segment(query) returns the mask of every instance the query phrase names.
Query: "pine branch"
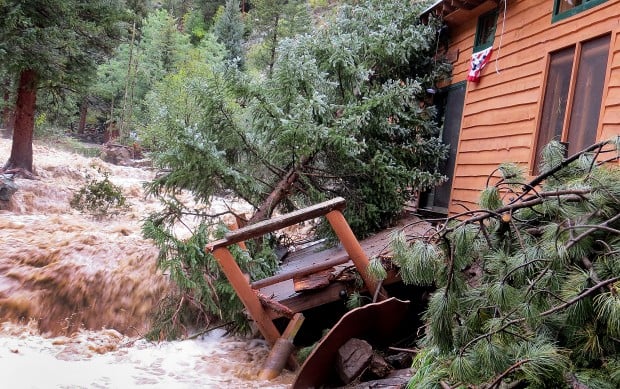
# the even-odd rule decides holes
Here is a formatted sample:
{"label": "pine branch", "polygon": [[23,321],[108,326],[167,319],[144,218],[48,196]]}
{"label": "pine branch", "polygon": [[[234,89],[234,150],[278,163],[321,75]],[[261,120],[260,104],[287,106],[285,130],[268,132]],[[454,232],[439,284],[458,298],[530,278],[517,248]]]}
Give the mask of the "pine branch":
{"label": "pine branch", "polygon": [[[601,288],[620,280],[620,276],[619,276],[598,283],[594,286],[584,291],[572,299],[560,305],[539,314],[540,317],[544,317],[569,307],[579,301],[600,289]],[[497,329],[478,336],[471,340],[460,349],[459,354],[461,355],[471,346],[481,340],[492,336],[503,331],[510,326],[524,322],[526,320],[524,317],[515,319],[507,322]]]}
{"label": "pine branch", "polygon": [[540,316],[544,317],[561,310],[565,309],[586,297],[592,294],[601,288],[620,280],[620,276],[614,277],[598,283],[592,287],[582,292],[582,293],[570,300],[565,303],[548,310],[541,313]]}
{"label": "pine branch", "polygon": [[524,267],[526,267],[534,263],[539,262],[545,262],[549,263],[550,261],[546,259],[538,258],[539,259],[534,259],[526,262],[514,268],[507,272],[505,276],[503,277],[502,282],[503,283],[507,282],[508,278],[516,271]]}
{"label": "pine branch", "polygon": [[608,144],[612,144],[610,140],[606,140],[592,145],[573,155],[565,159],[559,164],[553,168],[543,173],[536,177],[528,183],[527,187],[524,188],[524,194],[529,193],[529,188],[537,186],[547,179],[563,169],[571,163],[579,159],[583,154],[594,151],[594,150],[601,149]]}
{"label": "pine branch", "polygon": [[568,229],[583,228],[590,228],[576,237],[571,239],[567,244],[566,248],[569,249],[572,247],[582,239],[595,232],[598,230],[604,230],[616,234],[620,234],[620,230],[615,229],[607,226],[619,220],[620,220],[620,213],[617,215],[598,225],[578,225],[566,228]]}
{"label": "pine branch", "polygon": [[490,384],[488,388],[490,389],[499,386],[499,385],[503,379],[514,371],[522,366],[522,365],[531,361],[531,359],[525,359],[518,361],[503,372]]}

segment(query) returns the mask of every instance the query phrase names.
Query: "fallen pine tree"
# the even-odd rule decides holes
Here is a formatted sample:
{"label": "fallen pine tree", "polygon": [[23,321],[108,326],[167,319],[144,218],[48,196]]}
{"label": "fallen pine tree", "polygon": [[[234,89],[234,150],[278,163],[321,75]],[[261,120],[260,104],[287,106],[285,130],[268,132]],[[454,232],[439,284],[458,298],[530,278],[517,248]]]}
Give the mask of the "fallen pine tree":
{"label": "fallen pine tree", "polygon": [[577,154],[565,159],[562,144],[553,141],[544,150],[540,175],[526,183],[521,168],[514,164],[502,164],[490,177],[480,199],[480,208],[453,215],[423,237],[397,236],[394,241],[395,260],[405,283],[436,286],[424,316],[424,334],[418,342],[421,349],[412,363],[415,373],[409,383],[410,388],[473,388],[528,387],[620,388],[620,171],[617,162],[620,148],[620,138],[596,144]]}

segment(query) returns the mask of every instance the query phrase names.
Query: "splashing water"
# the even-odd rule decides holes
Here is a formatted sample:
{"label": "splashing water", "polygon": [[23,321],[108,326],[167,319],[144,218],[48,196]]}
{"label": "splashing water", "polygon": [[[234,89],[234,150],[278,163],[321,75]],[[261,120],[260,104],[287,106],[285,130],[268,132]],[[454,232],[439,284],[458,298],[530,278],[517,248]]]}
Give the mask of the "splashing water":
{"label": "splashing water", "polygon": [[[139,337],[148,329],[150,313],[170,287],[167,277],[156,269],[157,248],[142,237],[140,220],[158,207],[158,203],[144,198],[142,183],[153,178],[153,172],[142,169],[110,165],[98,159],[87,158],[35,144],[34,151],[37,180],[15,179],[19,189],[5,210],[0,210],[0,323],[0,373],[3,386],[14,388],[129,388],[133,387],[174,388],[206,387],[211,388],[285,387],[294,378],[288,372],[272,382],[256,381],[257,376],[269,349],[262,341],[226,337],[221,331],[214,331],[199,339],[175,342],[149,343]],[[131,207],[120,215],[106,219],[96,219],[71,209],[68,203],[74,192],[86,182],[86,174],[97,175],[97,168],[110,172],[110,180],[121,187]],[[10,141],[0,138],[0,159],[9,155]]]}

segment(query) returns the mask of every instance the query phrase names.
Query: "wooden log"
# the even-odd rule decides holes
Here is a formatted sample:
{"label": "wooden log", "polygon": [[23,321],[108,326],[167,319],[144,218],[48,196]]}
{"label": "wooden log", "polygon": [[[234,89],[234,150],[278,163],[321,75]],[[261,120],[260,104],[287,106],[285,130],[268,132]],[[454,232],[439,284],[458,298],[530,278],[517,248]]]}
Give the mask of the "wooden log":
{"label": "wooden log", "polygon": [[295,313],[286,306],[277,301],[274,300],[256,291],[256,293],[262,305],[273,312],[277,314],[278,317],[285,317],[291,319],[294,317]]}
{"label": "wooden log", "polygon": [[341,265],[349,261],[348,255],[327,260],[323,262],[299,269],[297,269],[287,272],[277,274],[271,277],[256,281],[251,284],[254,289],[260,289],[284,281],[298,277],[302,277],[321,271],[332,268],[335,266]]}
{"label": "wooden log", "polygon": [[327,201],[299,210],[238,229],[227,233],[224,238],[208,244],[206,248],[208,252],[214,251],[218,248],[254,238],[295,224],[321,216],[325,215],[335,210],[339,210],[344,209],[346,203],[345,199],[340,197]]}
{"label": "wooden log", "polygon": [[[404,369],[394,371],[384,378],[376,380],[368,381],[353,385],[347,385],[345,389],[379,389],[377,388],[386,389],[400,389],[406,386],[412,376],[412,371],[408,368]],[[338,389],[344,389],[344,387]]]}

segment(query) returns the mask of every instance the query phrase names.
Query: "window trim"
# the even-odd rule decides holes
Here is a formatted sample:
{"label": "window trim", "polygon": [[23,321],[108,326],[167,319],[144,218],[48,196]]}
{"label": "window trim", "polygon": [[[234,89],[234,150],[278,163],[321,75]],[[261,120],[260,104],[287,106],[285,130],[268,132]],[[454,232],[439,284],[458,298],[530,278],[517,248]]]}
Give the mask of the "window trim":
{"label": "window trim", "polygon": [[560,0],[554,0],[554,3],[552,13],[552,23],[558,22],[565,19],[569,18],[577,14],[592,8],[603,3],[608,0],[584,0],[582,4],[563,12],[559,13]]}
{"label": "window trim", "polygon": [[[477,21],[476,32],[474,40],[473,52],[475,53],[493,46],[497,28],[497,22],[499,14],[498,10],[499,9],[495,8],[479,16]],[[481,22],[486,18],[493,18],[494,28],[492,38],[487,42],[483,43],[479,43],[480,37],[482,32],[481,29]]]}

